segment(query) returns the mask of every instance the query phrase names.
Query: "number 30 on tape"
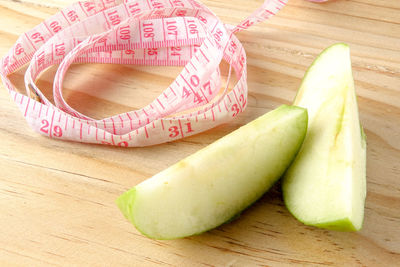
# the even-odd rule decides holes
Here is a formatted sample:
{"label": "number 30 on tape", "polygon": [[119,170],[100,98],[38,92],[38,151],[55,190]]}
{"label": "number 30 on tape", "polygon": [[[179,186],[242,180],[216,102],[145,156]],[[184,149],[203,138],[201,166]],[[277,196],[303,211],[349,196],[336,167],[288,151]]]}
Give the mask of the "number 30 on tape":
{"label": "number 30 on tape", "polygon": [[[29,31],[22,34],[1,62],[0,75],[12,98],[19,107],[31,127],[38,132],[53,138],[84,142],[128,147],[152,145],[174,140],[202,132],[234,118],[247,107],[246,55],[242,45],[234,34],[274,15],[286,4],[287,0],[268,0],[249,17],[236,26],[224,25],[214,13],[201,3],[193,0],[96,0],[94,1],[78,2],[64,9]],[[177,78],[153,102],[139,110],[132,111],[100,120],[96,120],[78,112],[68,105],[62,95],[62,82],[68,68],[73,62],[82,63],[98,63],[185,66]],[[53,90],[54,106],[35,84],[35,80],[45,69],[54,64],[60,64],[54,79]],[[238,80],[231,91],[226,88],[221,95],[220,91],[221,83],[219,65],[222,59],[230,63],[229,80],[232,68]],[[18,92],[7,76],[26,64],[30,64],[24,76],[27,96]],[[173,116],[180,112],[185,115]]]}

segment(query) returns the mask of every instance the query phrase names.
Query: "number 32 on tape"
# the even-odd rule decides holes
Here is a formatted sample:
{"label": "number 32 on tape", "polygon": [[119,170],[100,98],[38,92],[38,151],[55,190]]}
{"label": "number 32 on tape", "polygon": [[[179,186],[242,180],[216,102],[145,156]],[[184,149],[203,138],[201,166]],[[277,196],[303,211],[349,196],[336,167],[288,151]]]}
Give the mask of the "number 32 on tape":
{"label": "number 32 on tape", "polygon": [[[19,107],[31,127],[38,132],[53,138],[84,142],[128,147],[152,145],[174,140],[202,132],[230,120],[244,110],[247,103],[246,56],[242,45],[234,34],[274,15],[286,4],[287,0],[268,0],[249,17],[236,26],[226,25],[204,5],[194,0],[93,0],[95,1],[78,2],[64,9],[20,36],[16,43],[2,59],[0,69],[0,75],[12,98]],[[89,117],[76,111],[66,103],[62,95],[62,82],[68,68],[73,62],[84,63],[99,63],[183,66],[183,69],[174,82],[167,88],[152,102],[141,109],[98,120]],[[54,104],[48,100],[35,83],[36,78],[47,68],[55,64],[60,64],[54,79],[53,90]],[[229,78],[232,68],[236,75],[237,82],[232,89],[220,93],[221,82],[219,66],[222,59],[230,64]],[[25,77],[27,95],[19,93],[7,77],[25,64],[29,64]],[[173,116],[180,111],[185,115]]]}

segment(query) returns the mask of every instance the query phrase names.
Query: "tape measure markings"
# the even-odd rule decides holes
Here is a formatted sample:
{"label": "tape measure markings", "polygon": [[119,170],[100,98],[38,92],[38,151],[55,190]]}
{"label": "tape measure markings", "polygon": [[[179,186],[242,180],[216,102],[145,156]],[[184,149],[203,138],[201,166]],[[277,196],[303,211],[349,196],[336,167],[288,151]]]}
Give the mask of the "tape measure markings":
{"label": "tape measure markings", "polygon": [[[198,133],[230,120],[244,110],[247,104],[246,57],[243,47],[234,34],[272,16],[283,7],[286,1],[268,0],[248,18],[235,27],[223,24],[206,6],[193,0],[183,1],[178,0],[172,1],[105,1],[97,0],[76,3],[62,10],[20,37],[1,62],[0,74],[5,85],[33,129],[50,137],[76,141],[121,146],[142,146],[162,143]],[[103,63],[183,66],[181,73],[155,100],[141,109],[98,120],[88,117],[69,106],[62,94],[62,83],[69,66],[74,63]],[[55,107],[35,85],[35,80],[46,68],[59,63],[54,82],[53,95]],[[36,100],[17,92],[7,76],[29,62],[25,77],[27,94]],[[221,82],[219,64],[223,58],[230,66],[225,89],[220,93]],[[229,92],[227,87],[229,83],[232,67],[236,75],[238,81]],[[221,101],[226,109],[220,108]],[[177,117],[171,115],[183,113]],[[46,105],[46,112],[41,111]],[[169,126],[164,125],[169,120]]]}

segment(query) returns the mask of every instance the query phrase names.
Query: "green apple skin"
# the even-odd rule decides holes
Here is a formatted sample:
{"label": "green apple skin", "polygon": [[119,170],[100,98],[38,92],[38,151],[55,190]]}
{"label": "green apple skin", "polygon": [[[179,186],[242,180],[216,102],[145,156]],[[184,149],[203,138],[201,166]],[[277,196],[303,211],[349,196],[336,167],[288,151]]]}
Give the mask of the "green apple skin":
{"label": "green apple skin", "polygon": [[307,134],[302,147],[296,158],[285,174],[282,184],[282,189],[285,203],[290,212],[300,221],[304,224],[332,230],[347,231],[357,231],[361,229],[364,215],[364,205],[366,194],[366,139],[359,121],[357,103],[352,73],[349,47],[345,44],[335,44],[322,52],[307,71],[293,105],[307,108],[309,117]]}
{"label": "green apple skin", "polygon": [[258,118],[148,179],[121,195],[117,200],[117,204],[126,218],[132,222],[141,233],[153,239],[175,239],[202,233],[216,227],[233,218],[259,198],[281,177],[298,152],[304,139],[307,129],[308,118],[306,109],[298,107],[284,105]]}

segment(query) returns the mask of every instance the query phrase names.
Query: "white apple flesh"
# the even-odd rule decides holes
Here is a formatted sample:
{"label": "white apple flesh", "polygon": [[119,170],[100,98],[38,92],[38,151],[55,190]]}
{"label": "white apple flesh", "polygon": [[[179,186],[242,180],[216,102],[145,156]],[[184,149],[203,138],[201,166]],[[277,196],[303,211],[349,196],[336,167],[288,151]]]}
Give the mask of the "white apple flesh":
{"label": "white apple flesh", "polygon": [[352,73],[349,47],[344,44],[337,44],[328,48],[319,55],[307,72],[293,104],[306,108],[309,116],[308,131],[302,147],[295,160],[286,173],[282,185],[285,204],[291,213],[299,220],[305,224],[334,230],[349,231],[356,231],[361,229],[363,220],[366,191],[366,141],[359,119],[354,83]]}
{"label": "white apple flesh", "polygon": [[148,179],[126,192],[117,199],[117,204],[127,219],[131,221],[139,231],[150,238],[159,239],[174,239],[198,234],[216,227],[228,221],[263,195],[282,175],[294,158],[300,148],[307,130],[307,112],[303,108],[291,106],[282,106],[277,109],[266,114],[242,127]]}

